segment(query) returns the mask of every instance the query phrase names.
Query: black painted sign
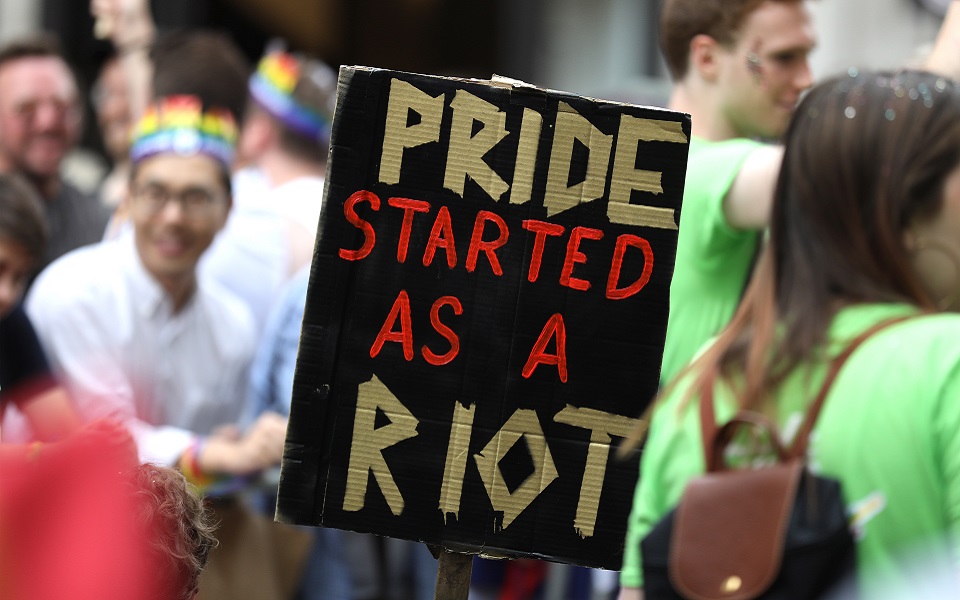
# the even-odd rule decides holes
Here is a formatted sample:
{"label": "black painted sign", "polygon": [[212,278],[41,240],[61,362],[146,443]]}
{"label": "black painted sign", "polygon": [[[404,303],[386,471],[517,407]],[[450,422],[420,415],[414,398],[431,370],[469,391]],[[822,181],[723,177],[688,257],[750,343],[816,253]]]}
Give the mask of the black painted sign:
{"label": "black painted sign", "polygon": [[505,80],[477,81],[354,67],[341,69],[322,216],[303,324],[279,494],[278,519],[435,543],[452,550],[516,557],[534,557],[618,570],[639,461],[614,459],[612,450],[632,429],[658,385],[690,130],[687,114],[589,99]]}

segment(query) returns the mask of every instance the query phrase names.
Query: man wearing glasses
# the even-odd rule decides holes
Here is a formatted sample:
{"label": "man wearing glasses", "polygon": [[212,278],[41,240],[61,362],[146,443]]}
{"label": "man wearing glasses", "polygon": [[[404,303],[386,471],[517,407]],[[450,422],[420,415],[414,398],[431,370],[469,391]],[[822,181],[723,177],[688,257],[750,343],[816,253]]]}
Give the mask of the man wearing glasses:
{"label": "man wearing glasses", "polygon": [[75,78],[52,39],[38,37],[12,42],[0,50],[0,173],[17,172],[27,178],[42,196],[50,233],[47,249],[38,266],[42,269],[53,260],[72,249],[101,240],[108,217],[107,211],[93,198],[86,196],[60,178],[60,166],[65,156],[78,142],[81,126],[81,111]]}
{"label": "man wearing glasses", "polygon": [[197,276],[197,263],[226,221],[231,205],[230,171],[237,129],[228,112],[204,109],[198,97],[182,96],[163,99],[146,111],[135,130],[132,147],[129,210],[133,232],[116,240],[71,252],[52,264],[37,280],[26,305],[56,372],[60,374],[85,418],[110,416],[122,419],[134,435],[142,461],[178,467],[199,487],[221,484],[280,462],[286,420],[272,412],[264,415],[244,434],[224,432],[219,426],[238,422],[245,408],[247,374],[255,343],[254,324],[248,310],[239,300]]}

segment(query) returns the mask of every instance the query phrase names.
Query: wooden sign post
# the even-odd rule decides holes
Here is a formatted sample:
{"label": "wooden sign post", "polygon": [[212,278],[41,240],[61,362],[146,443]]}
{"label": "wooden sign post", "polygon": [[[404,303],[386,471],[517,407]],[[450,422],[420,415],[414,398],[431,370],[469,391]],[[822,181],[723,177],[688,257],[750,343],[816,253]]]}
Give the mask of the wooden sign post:
{"label": "wooden sign post", "polygon": [[443,550],[438,557],[438,572],[435,593],[435,600],[468,600],[473,557],[467,554],[455,553]]}
{"label": "wooden sign post", "polygon": [[460,554],[442,554],[438,598],[454,597],[469,578],[468,554],[534,558],[618,570],[639,461],[616,461],[611,450],[630,432],[658,385],[690,131],[689,117],[675,112],[595,100],[503,80],[485,81],[436,77],[367,68],[341,68],[322,216],[305,311],[278,502],[278,519],[422,541]]}

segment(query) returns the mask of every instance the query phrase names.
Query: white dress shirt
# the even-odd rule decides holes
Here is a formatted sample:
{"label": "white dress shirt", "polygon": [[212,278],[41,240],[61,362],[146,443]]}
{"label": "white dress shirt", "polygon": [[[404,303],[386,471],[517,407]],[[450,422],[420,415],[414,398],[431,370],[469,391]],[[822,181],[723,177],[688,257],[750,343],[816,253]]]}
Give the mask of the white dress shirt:
{"label": "white dress shirt", "polygon": [[317,231],[323,196],[325,178],[314,176],[305,176],[290,181],[274,188],[269,193],[269,200],[272,206],[282,215],[301,225],[315,237]]}
{"label": "white dress shirt", "polygon": [[213,282],[201,279],[193,296],[179,312],[173,313],[171,299],[143,267],[130,236],[71,252],[48,267],[32,287],[26,306],[55,372],[60,375],[77,402],[80,413],[87,419],[111,415],[127,422],[136,440],[141,460],[172,466],[197,434],[207,434],[218,425],[237,422],[244,412],[249,365],[255,348],[255,327],[247,306]]}
{"label": "white dress shirt", "polygon": [[215,280],[246,303],[253,313],[258,334],[262,331],[271,308],[282,286],[297,270],[291,269],[290,222],[302,225],[312,238],[316,235],[325,180],[320,177],[302,177],[272,188],[264,175],[254,168],[245,168],[233,176],[234,202],[228,222],[201,261],[199,270],[202,274]]}
{"label": "white dress shirt", "polygon": [[258,336],[262,329],[277,292],[288,277],[289,251],[287,240],[287,223],[267,201],[270,194],[269,182],[259,170],[250,167],[233,174],[233,205],[225,227],[217,235],[213,243],[201,259],[199,269],[201,276],[213,280],[244,302],[253,315]]}

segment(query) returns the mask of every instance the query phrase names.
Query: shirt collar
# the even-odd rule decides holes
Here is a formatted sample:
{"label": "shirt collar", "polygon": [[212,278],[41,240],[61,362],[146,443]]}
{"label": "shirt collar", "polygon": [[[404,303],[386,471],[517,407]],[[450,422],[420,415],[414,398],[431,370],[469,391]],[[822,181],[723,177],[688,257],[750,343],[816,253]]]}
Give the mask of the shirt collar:
{"label": "shirt collar", "polygon": [[[130,284],[134,304],[141,317],[152,320],[160,318],[170,318],[174,316],[173,303],[168,294],[154,277],[148,272],[141,259],[135,245],[135,234],[131,232],[119,241],[123,255],[125,271]],[[197,295],[195,290],[181,312],[181,314],[188,310],[194,303]]]}

